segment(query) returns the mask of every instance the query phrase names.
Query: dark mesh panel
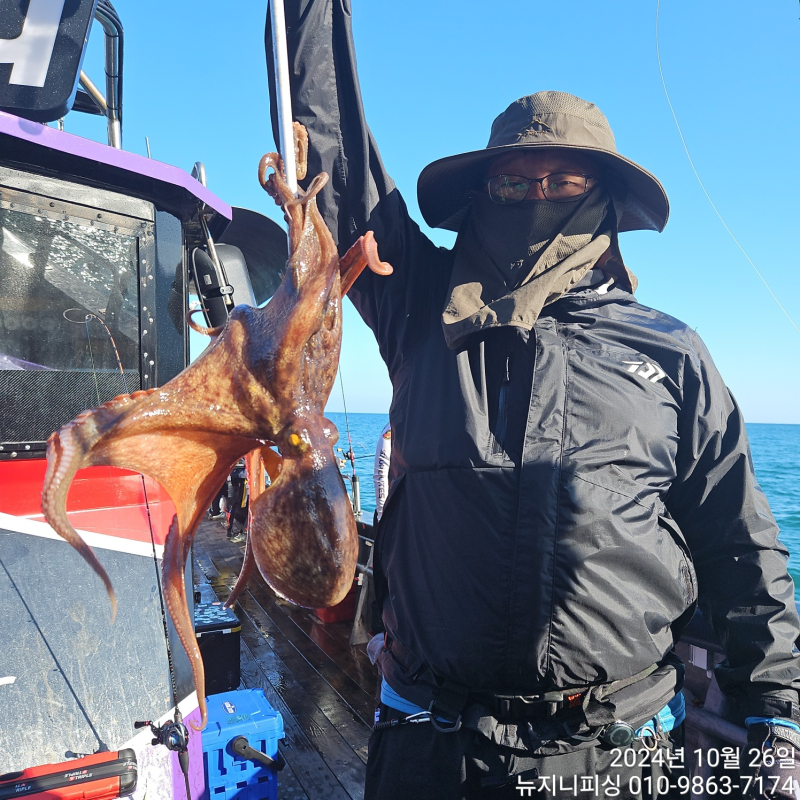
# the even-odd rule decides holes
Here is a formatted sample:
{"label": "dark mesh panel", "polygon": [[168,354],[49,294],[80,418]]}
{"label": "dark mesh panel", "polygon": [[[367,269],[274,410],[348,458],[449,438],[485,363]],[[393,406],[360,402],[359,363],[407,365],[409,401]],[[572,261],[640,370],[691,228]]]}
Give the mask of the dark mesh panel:
{"label": "dark mesh panel", "polygon": [[74,371],[48,370],[0,370],[0,442],[30,442],[45,441],[52,432],[71,420],[84,410],[95,407],[121,394],[131,393],[141,388],[138,370],[126,370],[124,382],[120,370]]}
{"label": "dark mesh panel", "polygon": [[558,113],[569,114],[581,118],[588,124],[601,129],[613,139],[613,135],[606,117],[595,105],[582,100],[568,93],[548,91],[544,91],[519,99],[521,103],[531,111],[533,115],[541,115],[551,113]]}

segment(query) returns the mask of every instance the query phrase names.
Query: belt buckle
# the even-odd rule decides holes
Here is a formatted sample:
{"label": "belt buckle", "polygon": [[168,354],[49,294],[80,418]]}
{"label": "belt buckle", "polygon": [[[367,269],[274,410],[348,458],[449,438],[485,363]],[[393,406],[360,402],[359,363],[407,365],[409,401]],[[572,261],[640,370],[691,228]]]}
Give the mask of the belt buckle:
{"label": "belt buckle", "polygon": [[[538,695],[528,696],[516,695],[512,701],[512,705],[516,704],[518,712],[514,715],[519,717],[534,716],[534,711],[539,709],[546,700],[542,697]],[[551,717],[549,703],[546,708],[547,715]]]}
{"label": "belt buckle", "polygon": [[579,706],[585,693],[581,692],[570,694],[560,691],[552,691],[537,695],[495,695],[499,718],[521,718],[534,716],[534,709],[544,706],[542,715],[549,718],[554,716],[561,710]]}
{"label": "belt buckle", "polygon": [[499,718],[521,718],[534,715],[531,712],[533,708],[547,702],[546,697],[541,695],[521,696],[523,695],[496,695],[498,713]]}

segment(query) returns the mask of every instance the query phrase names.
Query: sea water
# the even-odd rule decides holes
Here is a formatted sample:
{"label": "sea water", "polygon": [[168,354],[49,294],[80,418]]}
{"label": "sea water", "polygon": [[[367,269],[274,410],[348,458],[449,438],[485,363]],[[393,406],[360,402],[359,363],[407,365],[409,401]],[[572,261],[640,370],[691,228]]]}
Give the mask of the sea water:
{"label": "sea water", "polygon": [[[769,501],[773,513],[781,530],[780,538],[791,554],[789,568],[796,585],[800,585],[800,425],[748,424],[747,428],[757,478]],[[355,458],[355,470],[359,480],[363,521],[371,523],[375,506],[375,497],[373,480],[374,454],[382,430],[388,421],[388,415],[356,413],[347,414],[330,412],[326,415],[335,423],[339,431],[339,441],[337,445],[337,456],[341,457],[348,449],[348,432]],[[343,470],[344,475],[352,475],[352,466],[348,463]]]}
{"label": "sea water", "polygon": [[760,424],[747,424],[756,476],[766,496],[781,531],[779,537],[790,553],[789,569],[797,588],[800,584],[800,425]]}
{"label": "sea water", "polygon": [[[376,504],[373,478],[374,468],[374,458],[378,442],[383,429],[389,420],[388,414],[353,413],[327,412],[325,416],[335,424],[339,432],[339,440],[335,448],[336,456],[341,460],[352,442],[352,449],[355,456],[355,472],[359,479],[362,513],[362,521],[372,524]],[[353,465],[348,461],[342,467],[342,473],[347,478],[352,477]],[[351,492],[351,482],[347,480],[347,489]]]}

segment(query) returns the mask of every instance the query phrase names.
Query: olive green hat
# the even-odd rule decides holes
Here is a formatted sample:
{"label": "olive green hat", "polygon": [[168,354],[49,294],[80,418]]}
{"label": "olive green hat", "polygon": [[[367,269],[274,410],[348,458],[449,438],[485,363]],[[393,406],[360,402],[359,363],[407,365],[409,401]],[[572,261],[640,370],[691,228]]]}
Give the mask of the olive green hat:
{"label": "olive green hat", "polygon": [[488,166],[495,157],[514,151],[558,148],[588,153],[604,167],[604,178],[625,197],[619,230],[663,230],[669,216],[669,202],[663,186],[652,174],[634,162],[617,153],[615,140],[607,119],[595,105],[565,92],[543,91],[522,98],[514,102],[494,120],[487,148],[440,159],[425,167],[418,180],[418,200],[423,217],[430,226],[458,230],[470,205],[472,192],[480,186]]}

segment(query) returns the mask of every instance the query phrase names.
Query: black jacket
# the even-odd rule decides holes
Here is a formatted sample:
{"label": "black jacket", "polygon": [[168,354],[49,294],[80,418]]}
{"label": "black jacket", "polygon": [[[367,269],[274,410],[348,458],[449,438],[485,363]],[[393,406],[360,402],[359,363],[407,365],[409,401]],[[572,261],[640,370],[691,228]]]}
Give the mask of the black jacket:
{"label": "black jacket", "polygon": [[244,467],[237,467],[232,470],[229,478],[227,498],[228,502],[228,507],[231,514],[231,519],[244,520],[247,518],[248,510],[248,504],[245,500],[246,486],[246,471]]}
{"label": "black jacket", "polygon": [[374,229],[381,256],[396,270],[389,278],[364,272],[349,295],[376,337],[392,381],[392,486],[377,537],[375,571],[386,629],[402,647],[404,662],[386,659],[387,680],[401,694],[414,684],[416,665],[473,690],[526,693],[622,680],[665,658],[698,603],[724,645],[728,660],[716,671],[722,689],[740,702],[742,714],[786,714],[800,684],[795,642],[800,632],[785,549],[777,540],[778,529],[754,476],[743,419],[698,336],[681,322],[640,304],[621,287],[598,294],[589,275],[576,290],[546,308],[531,334],[505,328],[470,337],[458,351],[446,347],[440,323],[453,259],[452,252],[434,246],[412,220],[383,166],[363,117],[352,48],[349,0],[292,0],[287,4],[294,116],[310,130],[309,177],[323,170],[333,177],[318,203],[343,252],[365,230]]}

